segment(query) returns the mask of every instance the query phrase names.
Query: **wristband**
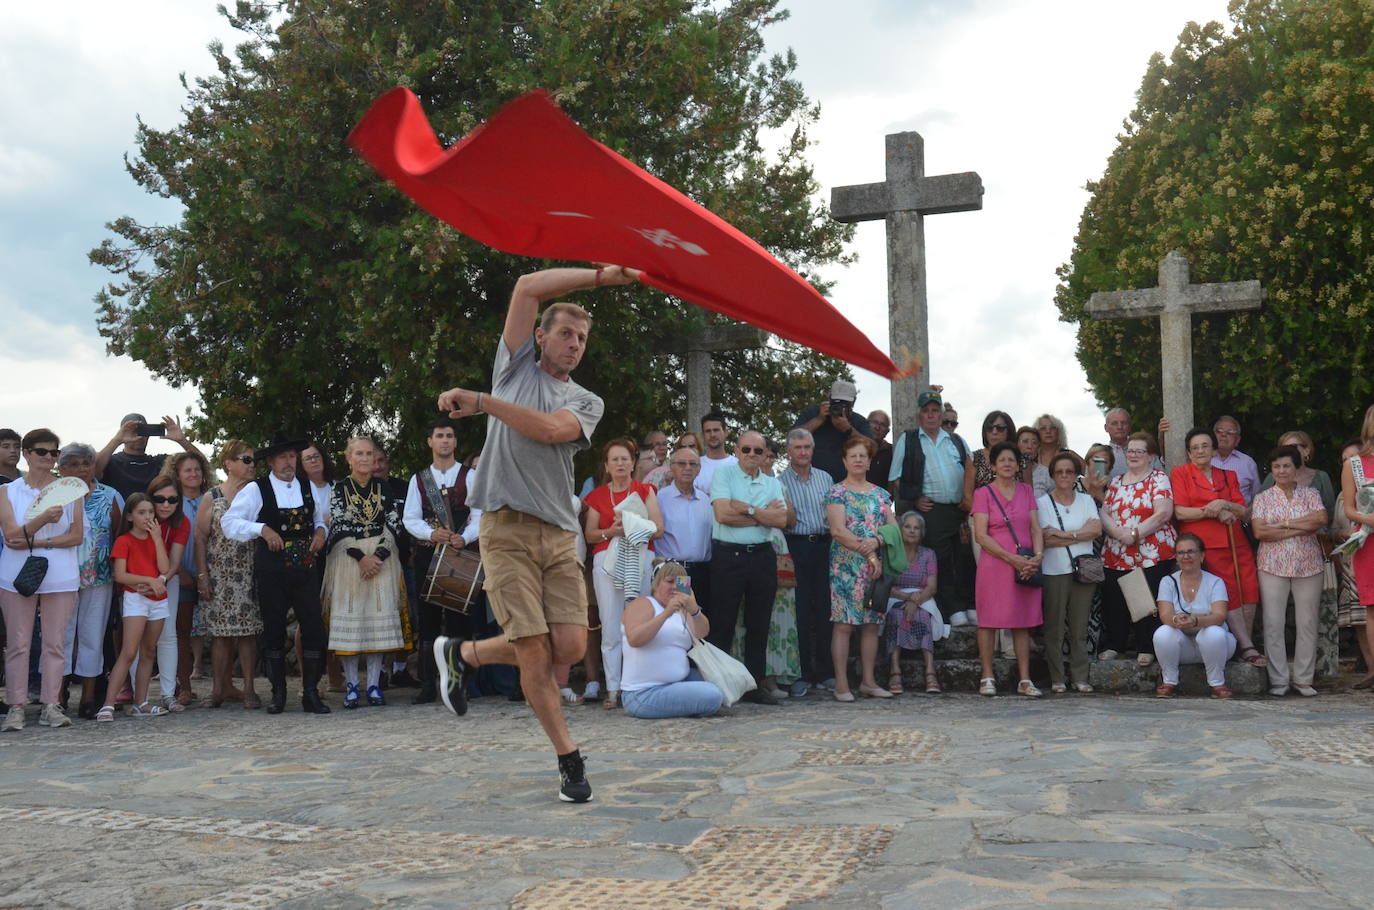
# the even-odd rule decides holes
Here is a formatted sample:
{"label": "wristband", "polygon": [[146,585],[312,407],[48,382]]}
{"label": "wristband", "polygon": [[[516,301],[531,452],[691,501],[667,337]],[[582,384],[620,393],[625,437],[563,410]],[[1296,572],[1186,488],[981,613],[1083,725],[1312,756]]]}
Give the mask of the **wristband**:
{"label": "wristband", "polygon": [[603,267],[596,267],[594,275],[594,282],[593,287],[598,289],[601,285],[601,279],[604,269]]}

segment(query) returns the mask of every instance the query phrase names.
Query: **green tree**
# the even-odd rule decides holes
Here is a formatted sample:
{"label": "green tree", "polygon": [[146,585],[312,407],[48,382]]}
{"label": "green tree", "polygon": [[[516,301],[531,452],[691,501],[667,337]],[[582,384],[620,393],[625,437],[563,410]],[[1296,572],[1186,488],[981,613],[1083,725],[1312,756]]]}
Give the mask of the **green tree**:
{"label": "green tree", "polygon": [[[90,258],[116,276],[97,298],[99,327],[113,353],[127,353],[173,384],[196,383],[203,412],[192,424],[197,437],[258,436],[274,427],[313,432],[335,450],[347,434],[365,428],[397,443],[398,463],[414,465],[427,456],[421,441],[438,392],[453,385],[486,388],[509,292],[519,274],[547,264],[501,254],[465,238],[414,206],[344,145],[343,139],[375,97],[396,84],[417,92],[443,142],[452,143],[513,97],[540,86],[594,136],[736,225],[796,269],[843,261],[850,228],[833,223],[814,199],[816,185],[805,157],[808,128],[819,114],[795,78],[793,54],[765,57],[761,30],[785,16],[773,0],[404,0],[240,0],[228,20],[246,35],[231,57],[218,43],[210,46],[219,74],[189,83],[183,123],[165,132],[138,123],[138,153],[127,169],[146,191],[182,201],[185,215],[174,225],[143,225],[122,217]],[[694,319],[719,319],[647,288],[577,296],[593,310],[596,325],[578,380],[608,400],[599,439],[680,423],[686,408],[682,358],[655,355],[656,348]],[[776,344],[767,350],[723,357],[717,369],[718,404],[774,433],[847,367],[793,344]],[[462,451],[481,446],[482,423],[465,420],[459,430]]]}
{"label": "green tree", "polygon": [[1323,467],[1332,468],[1337,444],[1358,432],[1360,417],[1374,397],[1374,377],[1365,368],[1374,345],[1374,57],[1374,4],[1367,0],[1232,0],[1230,33],[1219,23],[1186,26],[1168,63],[1158,53],[1151,59],[1132,112],[1101,180],[1088,184],[1090,192],[1069,263],[1062,267],[1056,299],[1061,320],[1078,323],[1078,356],[1101,404],[1127,406],[1146,427],[1158,416],[1161,396],[1158,324],[1154,320],[1094,321],[1085,315],[1085,304],[1092,292],[1154,285],[1158,259],[1175,248],[1192,260],[1193,281],[1261,280],[1269,297],[1260,311],[1194,317],[1195,407],[1200,422],[1229,411],[1242,419],[1246,448],[1261,458],[1286,429],[1304,428],[1315,437]]}

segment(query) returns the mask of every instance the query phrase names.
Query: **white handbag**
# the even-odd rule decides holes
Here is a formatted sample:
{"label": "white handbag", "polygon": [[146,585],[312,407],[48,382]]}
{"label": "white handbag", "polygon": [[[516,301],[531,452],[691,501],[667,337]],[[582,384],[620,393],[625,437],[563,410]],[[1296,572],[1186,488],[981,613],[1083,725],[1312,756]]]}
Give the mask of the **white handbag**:
{"label": "white handbag", "polygon": [[704,680],[717,686],[721,691],[723,704],[727,706],[735,704],[746,692],[757,688],[757,683],[743,664],[709,642],[694,637],[695,644],[688,652],[688,657],[695,665]]}

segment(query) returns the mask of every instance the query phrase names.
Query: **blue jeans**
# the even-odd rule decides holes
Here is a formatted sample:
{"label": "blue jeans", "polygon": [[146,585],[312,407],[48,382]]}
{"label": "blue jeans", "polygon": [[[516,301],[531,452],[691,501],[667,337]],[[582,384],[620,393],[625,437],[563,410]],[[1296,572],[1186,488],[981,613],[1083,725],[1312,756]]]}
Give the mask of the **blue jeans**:
{"label": "blue jeans", "polygon": [[693,668],[683,681],[655,686],[642,690],[622,692],[622,702],[625,713],[636,718],[655,719],[690,716],[695,717],[712,715],[721,707],[722,693],[714,684],[703,681],[697,669]]}

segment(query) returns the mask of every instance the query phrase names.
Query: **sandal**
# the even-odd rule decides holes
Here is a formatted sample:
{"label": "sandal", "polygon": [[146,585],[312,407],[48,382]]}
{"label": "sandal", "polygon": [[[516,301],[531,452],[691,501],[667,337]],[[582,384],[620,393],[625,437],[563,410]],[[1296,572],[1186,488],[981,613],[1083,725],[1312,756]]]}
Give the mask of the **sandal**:
{"label": "sandal", "polygon": [[146,701],[140,705],[132,706],[130,710],[131,716],[140,717],[153,717],[165,715],[169,713],[167,708],[159,704],[153,704]]}
{"label": "sandal", "polygon": [[578,706],[584,703],[583,698],[575,693],[571,688],[562,688],[560,692],[563,705],[568,706]]}
{"label": "sandal", "polygon": [[943,691],[939,684],[937,675],[932,672],[925,674],[925,694],[943,694]]}
{"label": "sandal", "polygon": [[903,694],[904,690],[902,683],[902,674],[899,672],[894,672],[889,677],[887,689],[894,695]]}
{"label": "sandal", "polygon": [[1257,667],[1267,667],[1267,660],[1263,655],[1259,653],[1258,649],[1253,646],[1244,650],[1241,655],[1241,659]]}
{"label": "sandal", "polygon": [[98,722],[112,722],[114,719],[114,713],[115,709],[113,705],[103,705],[95,714],[95,720]]}
{"label": "sandal", "polygon": [[995,678],[981,678],[978,691],[979,695],[986,696],[996,696],[997,692]]}
{"label": "sandal", "polygon": [[1027,679],[1023,679],[1018,683],[1017,693],[1020,695],[1033,698],[1038,698],[1042,696],[1042,691],[1037,688],[1031,680]]}
{"label": "sandal", "polygon": [[603,707],[608,710],[620,708],[620,692],[617,690],[607,691],[603,704]]}
{"label": "sandal", "polygon": [[262,704],[260,697],[254,691],[249,691],[243,694],[243,708],[251,710],[261,708]]}

